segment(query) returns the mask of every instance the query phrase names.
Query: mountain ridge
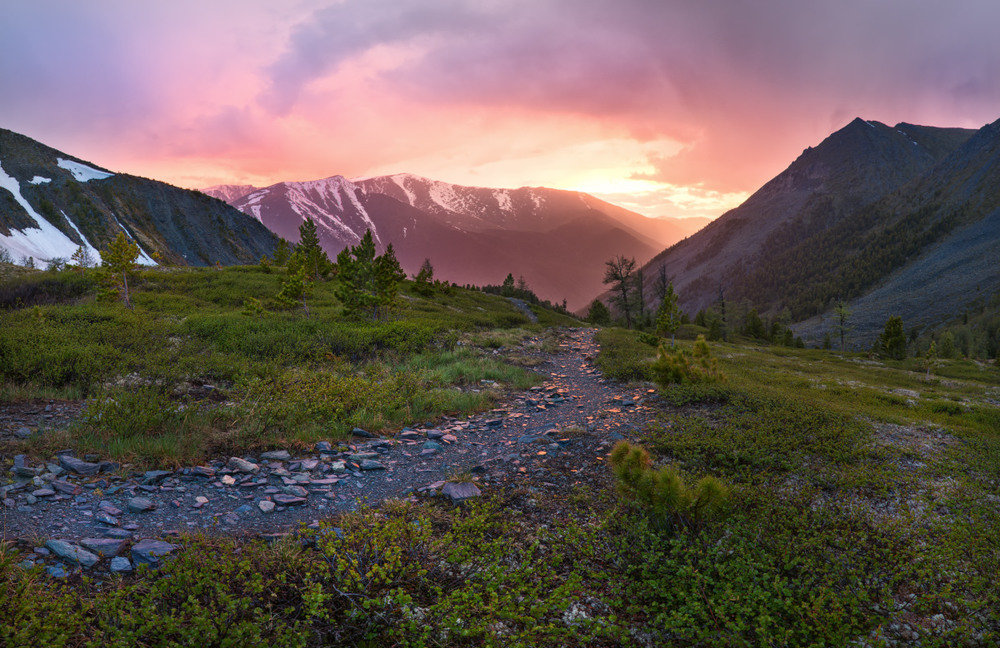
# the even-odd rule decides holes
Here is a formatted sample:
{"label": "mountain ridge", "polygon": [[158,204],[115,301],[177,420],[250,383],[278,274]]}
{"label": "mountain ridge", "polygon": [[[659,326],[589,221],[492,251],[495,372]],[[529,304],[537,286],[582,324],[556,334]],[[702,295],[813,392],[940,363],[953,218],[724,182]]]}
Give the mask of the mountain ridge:
{"label": "mountain ridge", "polygon": [[94,258],[121,231],[140,247],[140,263],[154,264],[153,256],[157,255],[165,262],[184,265],[239,264],[252,263],[273,250],[277,238],[259,223],[223,202],[202,193],[131,175],[113,172],[9,130],[0,130],[0,247],[17,259],[30,257],[42,262],[58,259],[65,261],[81,246],[89,250]]}

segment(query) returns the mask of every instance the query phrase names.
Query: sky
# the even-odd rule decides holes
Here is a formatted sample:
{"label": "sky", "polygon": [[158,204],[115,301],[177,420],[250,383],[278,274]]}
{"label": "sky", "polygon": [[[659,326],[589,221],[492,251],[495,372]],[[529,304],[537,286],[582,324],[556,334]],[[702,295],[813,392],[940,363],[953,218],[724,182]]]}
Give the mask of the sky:
{"label": "sky", "polygon": [[1000,118],[1000,2],[987,0],[173,0],[164,3],[125,0],[4,0],[0,9],[0,125],[103,167],[197,189],[223,183],[265,186],[279,181],[410,173],[459,184],[496,187],[544,186],[585,191],[650,216],[715,217],[735,206],[793,161],[801,152],[857,117],[885,122],[978,128]]}

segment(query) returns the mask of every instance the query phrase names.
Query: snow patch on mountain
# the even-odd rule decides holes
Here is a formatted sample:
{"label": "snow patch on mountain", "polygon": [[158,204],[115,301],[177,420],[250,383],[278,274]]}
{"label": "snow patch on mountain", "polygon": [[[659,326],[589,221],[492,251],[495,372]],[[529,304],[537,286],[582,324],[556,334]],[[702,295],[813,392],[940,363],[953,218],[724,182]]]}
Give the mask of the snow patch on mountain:
{"label": "snow patch on mountain", "polygon": [[35,175],[30,182],[30,184],[37,185],[51,182],[51,178],[48,178]]}
{"label": "snow patch on mountain", "polygon": [[66,211],[60,211],[60,212],[70,226],[78,235],[83,243],[83,245],[91,254],[94,259],[101,259],[100,253],[88,240],[65,212]]}
{"label": "snow patch on mountain", "polygon": [[121,230],[129,239],[133,243],[139,248],[139,255],[136,261],[139,265],[152,266],[158,265],[143,249],[139,243],[117,217],[116,215],[112,214],[112,216]]}
{"label": "snow patch on mountain", "polygon": [[91,180],[98,180],[105,179],[114,175],[113,173],[101,171],[82,163],[57,157],[57,165],[61,168],[68,170],[73,175],[75,179],[81,182],[87,182]]}
{"label": "snow patch on mountain", "polygon": [[415,204],[416,198],[416,194],[409,189],[406,184],[406,180],[412,177],[407,174],[398,174],[390,177],[394,183],[402,189],[405,194],[410,205]]}
{"label": "snow patch on mountain", "polygon": [[10,192],[16,201],[36,223],[36,227],[29,227],[23,230],[10,229],[10,236],[0,235],[0,246],[7,250],[15,260],[25,257],[32,257],[38,260],[46,261],[56,258],[68,259],[79,246],[33,209],[31,205],[21,194],[19,182],[5,172],[0,163],[0,187]]}
{"label": "snow patch on mountain", "polygon": [[497,202],[498,207],[505,212],[513,212],[513,203],[511,197],[510,192],[506,190],[493,190],[493,196]]}

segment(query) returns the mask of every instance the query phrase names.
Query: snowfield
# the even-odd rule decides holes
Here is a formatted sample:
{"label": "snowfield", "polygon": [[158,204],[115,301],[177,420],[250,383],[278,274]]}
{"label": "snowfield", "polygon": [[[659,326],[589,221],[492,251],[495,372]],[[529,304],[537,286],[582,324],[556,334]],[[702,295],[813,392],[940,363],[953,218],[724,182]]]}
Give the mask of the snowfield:
{"label": "snowfield", "polygon": [[61,168],[68,170],[73,175],[75,179],[81,182],[87,182],[91,180],[98,180],[105,179],[114,175],[113,173],[100,171],[82,163],[57,157],[57,165]]}

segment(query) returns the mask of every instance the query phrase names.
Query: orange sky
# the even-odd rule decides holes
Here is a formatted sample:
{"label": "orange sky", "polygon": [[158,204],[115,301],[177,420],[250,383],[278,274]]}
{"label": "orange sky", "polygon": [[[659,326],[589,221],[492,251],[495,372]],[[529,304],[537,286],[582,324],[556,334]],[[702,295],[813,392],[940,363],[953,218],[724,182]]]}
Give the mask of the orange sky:
{"label": "orange sky", "polygon": [[584,190],[648,215],[717,217],[782,170],[803,150],[858,116],[883,122],[978,127],[1000,117],[1000,52],[994,32],[1000,21],[1000,2],[905,0],[807,2],[784,0],[693,2],[686,0],[297,0],[174,0],[164,3],[112,0],[5,2],[0,31],[0,125],[102,166],[194,188],[223,183],[269,184],[278,181],[407,172],[456,183],[500,187],[535,185]]}

